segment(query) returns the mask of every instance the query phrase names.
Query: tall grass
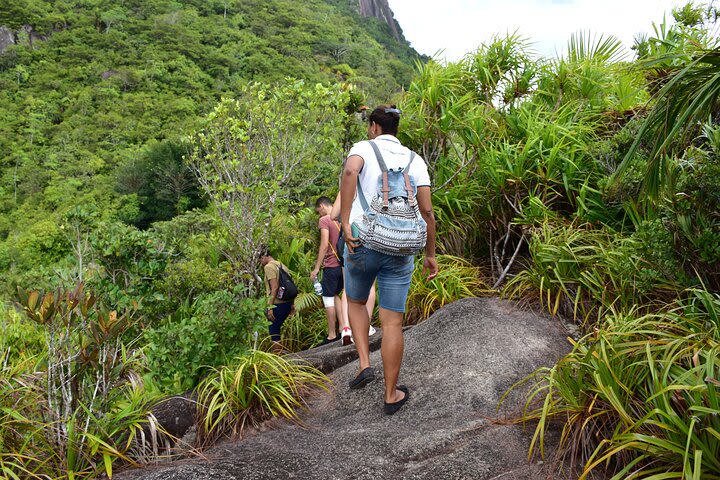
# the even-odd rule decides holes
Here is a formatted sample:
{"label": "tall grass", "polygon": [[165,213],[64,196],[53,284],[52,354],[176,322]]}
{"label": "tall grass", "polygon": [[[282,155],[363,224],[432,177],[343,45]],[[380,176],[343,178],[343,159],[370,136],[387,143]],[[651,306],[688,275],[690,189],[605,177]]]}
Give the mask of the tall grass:
{"label": "tall grass", "polygon": [[[543,450],[545,433],[550,420],[563,421],[560,455],[571,465],[578,466],[581,480],[600,468],[610,470],[614,479],[649,479],[676,478],[681,479],[720,478],[720,333],[708,314],[691,311],[695,299],[671,312],[639,315],[635,313],[609,315],[597,329],[574,344],[573,351],[554,366],[537,371],[540,378],[528,399],[527,419],[537,419],[538,423],[530,451]],[[713,311],[718,312],[720,300],[715,296],[711,299]],[[542,404],[534,409],[536,399]]]}
{"label": "tall grass", "polygon": [[4,364],[0,366],[0,476],[13,479],[26,478],[37,478],[36,473],[45,471],[46,463],[53,463],[53,453],[52,448],[43,449],[47,454],[41,455],[41,450],[35,447],[34,440],[43,440],[43,436],[36,433],[43,428],[36,418],[39,414],[38,407],[41,403],[41,398],[31,383],[22,376],[30,367],[19,362],[12,365]]}
{"label": "tall grass", "polygon": [[[287,319],[284,324],[281,331],[281,343],[283,348],[291,352],[297,352],[308,349],[321,343],[326,336],[327,324],[325,309],[321,307],[317,307],[312,309],[301,311]],[[313,293],[312,295],[319,299],[319,297]]]}
{"label": "tall grass", "polygon": [[307,397],[314,388],[326,389],[330,379],[312,366],[300,362],[287,360],[277,355],[259,350],[253,350],[236,359],[232,365],[217,369],[197,386],[200,424],[199,429],[201,442],[207,444],[224,435],[236,436],[241,434],[246,427],[258,424],[262,420],[273,417],[282,417],[297,421],[299,410],[307,405]]}
{"label": "tall grass", "polygon": [[413,274],[408,299],[408,310],[404,320],[409,324],[416,323],[427,318],[435,311],[447,304],[458,299],[495,293],[483,282],[480,269],[462,258],[446,255],[437,255],[439,270],[438,276],[428,282],[423,275],[422,259],[418,259]]}
{"label": "tall grass", "polygon": [[674,295],[675,286],[654,274],[653,266],[638,255],[642,245],[638,239],[614,233],[606,228],[600,229],[587,225],[557,224],[545,223],[533,230],[530,246],[530,257],[527,267],[505,285],[503,294],[508,298],[539,298],[541,304],[551,315],[562,314],[585,322],[601,318],[609,311],[629,311],[642,303],[653,309],[653,299]]}

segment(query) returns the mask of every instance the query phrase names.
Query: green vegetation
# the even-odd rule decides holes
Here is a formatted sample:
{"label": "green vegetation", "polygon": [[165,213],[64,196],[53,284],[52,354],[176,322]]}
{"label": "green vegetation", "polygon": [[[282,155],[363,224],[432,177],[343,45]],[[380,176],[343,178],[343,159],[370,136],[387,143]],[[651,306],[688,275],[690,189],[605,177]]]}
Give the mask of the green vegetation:
{"label": "green vegetation", "polygon": [[26,368],[29,361],[3,366],[0,399],[2,407],[2,426],[0,430],[0,466],[5,475],[12,478],[31,478],[88,477],[103,471],[112,476],[113,465],[119,458],[130,462],[144,444],[138,440],[144,427],[151,422],[147,413],[154,396],[144,389],[140,377],[144,369],[140,353],[125,336],[134,321],[132,312],[121,313],[105,308],[95,296],[78,287],[74,290],[59,290],[41,295],[36,291],[19,291],[19,301],[27,317],[45,330],[46,349],[41,356],[37,371]]}
{"label": "green vegetation", "polygon": [[[190,147],[182,141],[196,130],[200,118],[211,111],[222,97],[237,97],[250,81],[270,83],[291,77],[328,85],[342,82],[371,99],[385,98],[410,82],[416,54],[407,44],[388,37],[378,20],[359,18],[349,2],[269,0],[241,1],[174,1],[166,0],[115,2],[107,0],[23,0],[0,5],[0,25],[14,30],[18,43],[0,55],[0,150],[7,153],[0,162],[0,291],[8,298],[16,286],[53,288],[80,274],[73,266],[79,253],[85,254],[85,265],[95,263],[96,250],[87,247],[87,236],[98,230],[125,228],[130,235],[139,235],[118,223],[148,229],[159,221],[166,221],[195,208],[203,208],[207,201],[194,176],[181,159]],[[79,224],[68,222],[75,207],[82,206],[83,217]],[[32,26],[32,33],[23,33],[22,25]],[[81,231],[68,232],[71,225]],[[143,287],[129,284],[129,290]]]}
{"label": "green vegetation", "polygon": [[408,298],[408,304],[409,308],[404,322],[412,324],[426,319],[435,311],[447,304],[462,298],[493,294],[493,290],[483,284],[481,270],[464,259],[448,255],[438,255],[437,260],[439,268],[438,276],[430,282],[424,281],[425,275],[421,259],[417,260],[414,271]]}
{"label": "green vegetation", "polygon": [[[447,303],[466,296],[496,293],[542,306],[550,313],[580,323],[583,334],[557,366],[535,372],[526,417],[539,421],[531,453],[542,452],[549,422],[564,424],[559,455],[583,479],[602,469],[615,478],[714,478],[720,476],[718,415],[720,299],[720,146],[717,11],[692,3],[673,12],[676,23],[655,25],[655,35],[638,39],[632,61],[615,38],[576,33],[559,59],[537,59],[519,35],[498,36],[457,63],[418,62],[411,77],[412,50],[387,36],[378,22],[357,20],[346,1],[191,2],[83,2],[27,0],[0,8],[0,23],[15,29],[31,24],[44,39],[30,33],[0,57],[0,146],[10,153],[0,164],[0,289],[2,318],[0,396],[0,470],[9,477],[91,477],[122,463],[142,461],[147,444],[138,440],[148,426],[146,412],[157,395],[196,390],[203,417],[199,438],[204,445],[275,415],[295,420],[311,389],[325,387],[327,379],[314,369],[270,354],[256,254],[265,242],[293,273],[300,288],[296,314],[284,326],[281,343],[292,352],[308,348],[324,339],[324,311],[307,278],[317,250],[317,216],[309,205],[320,194],[335,196],[342,152],[365,134],[357,108],[391,96],[402,108],[401,140],[426,158],[434,182],[433,201],[438,222],[440,277],[425,284],[417,267],[409,300],[408,323],[419,322]],[[25,316],[9,305],[18,299]]]}
{"label": "green vegetation", "polygon": [[580,478],[585,478],[593,470],[611,461],[616,465],[614,479],[630,478],[630,472],[635,472],[633,478],[658,478],[651,476],[663,474],[667,478],[713,478],[720,470],[717,453],[720,446],[720,403],[718,395],[720,368],[717,315],[720,307],[720,298],[705,291],[688,291],[691,300],[680,304],[675,311],[662,314],[609,314],[597,326],[599,330],[578,341],[572,352],[554,367],[543,372],[543,380],[533,394],[545,398],[543,407],[529,414],[540,419],[535,439],[542,451],[544,430],[549,417],[556,415],[564,417],[563,441],[568,447],[567,455],[585,465]]}
{"label": "green vegetation", "polygon": [[[538,371],[528,401],[527,419],[539,420],[531,453],[543,452],[545,431],[551,421],[564,424],[559,458],[582,479],[604,469],[614,478],[716,478],[720,473],[717,457],[720,435],[718,392],[720,373],[717,336],[720,205],[717,201],[717,134],[720,109],[717,66],[716,10],[691,5],[674,12],[677,24],[656,26],[656,36],[637,40],[638,61],[629,62],[615,38],[577,34],[570,39],[564,57],[546,61],[532,58],[522,37],[497,37],[461,61],[443,66],[433,62],[423,65],[401,102],[409,122],[403,130],[404,141],[423,153],[435,175],[434,201],[439,221],[441,251],[473,260],[483,270],[487,282],[507,297],[541,305],[551,314],[577,320],[586,334],[575,342],[573,351],[552,368]],[[439,288],[423,299],[414,298],[414,309],[447,290]]]}
{"label": "green vegetation", "polygon": [[[267,329],[254,255],[261,241],[269,241],[306,292],[310,290],[306,275],[317,239],[314,211],[303,207],[315,196],[336,189],[336,166],[343,151],[362,134],[362,124],[354,114],[365,99],[385,99],[410,83],[417,54],[404,42],[391,38],[382,22],[358,17],[351,3],[340,1],[169,1],[23,0],[0,5],[0,25],[12,30],[16,43],[0,54],[0,149],[7,154],[0,162],[0,421],[0,475],[15,478],[91,478],[124,464],[145,461],[163,449],[146,413],[158,395],[188,391],[246,358],[271,389],[251,400],[244,418],[251,423],[276,413],[292,417],[308,387],[325,383],[322,376],[265,354]],[[283,331],[283,344],[299,351],[322,341],[322,307],[315,296],[303,294],[298,301],[298,314]],[[230,161],[233,169],[247,164],[245,183],[224,190],[225,178],[208,175],[218,161]],[[235,141],[240,158],[214,157],[225,121],[234,123],[224,138]],[[233,223],[238,212],[245,212],[255,227]],[[239,210],[228,210],[225,201],[240,200]],[[288,169],[277,179],[280,157]],[[207,436],[229,433],[215,427]],[[273,193],[273,202],[264,202],[265,193]],[[316,128],[311,142],[306,127]],[[20,315],[18,299],[27,312]]]}
{"label": "green vegetation", "polygon": [[316,185],[330,186],[336,175],[334,166],[342,161],[338,153],[347,134],[343,128],[344,109],[353,100],[349,94],[317,84],[313,87],[302,82],[287,80],[284,85],[269,87],[262,84],[251,84],[241,91],[236,100],[223,100],[207,118],[197,135],[195,147],[187,158],[212,205],[238,251],[225,254],[232,266],[235,280],[247,284],[251,294],[255,291],[260,249],[268,243],[272,233],[268,226],[277,212],[290,212],[292,206],[305,203],[321,192],[313,191]]}
{"label": "green vegetation", "polygon": [[298,420],[298,411],[306,405],[305,397],[313,387],[327,389],[328,378],[315,368],[295,361],[290,361],[271,353],[256,350],[236,359],[231,366],[218,369],[200,383],[198,400],[201,410],[200,415],[202,419],[201,432],[202,442],[206,443],[222,434],[241,435],[245,427],[255,424],[269,417],[282,417]]}
{"label": "green vegetation", "polygon": [[243,353],[253,344],[254,332],[263,331],[266,325],[264,315],[265,301],[247,297],[239,286],[233,291],[221,291],[198,295],[191,306],[181,308],[156,326],[148,330],[144,337],[147,342],[145,352],[148,367],[155,383],[169,391],[185,391],[193,388],[212,366],[228,364],[236,355]]}

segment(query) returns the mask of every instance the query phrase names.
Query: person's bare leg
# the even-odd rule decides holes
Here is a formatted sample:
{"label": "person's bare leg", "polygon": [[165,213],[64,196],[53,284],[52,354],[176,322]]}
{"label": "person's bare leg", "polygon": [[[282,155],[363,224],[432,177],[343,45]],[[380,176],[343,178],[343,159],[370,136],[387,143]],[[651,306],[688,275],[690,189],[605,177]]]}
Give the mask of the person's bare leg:
{"label": "person's bare leg", "polygon": [[349,312],[348,301],[347,296],[345,292],[343,292],[341,300],[343,318],[346,323],[349,327],[350,324],[349,319]]}
{"label": "person's bare leg", "polygon": [[369,330],[369,318],[364,302],[357,303],[349,299],[348,302],[348,309],[350,326],[353,332],[353,337],[359,357],[360,367],[360,371],[370,367],[369,350],[369,340],[368,336]]}
{"label": "person's bare leg", "polygon": [[[336,315],[339,325],[340,332],[344,327],[349,326],[349,322],[348,317],[346,310],[347,306],[339,294],[334,297],[335,301],[335,305]],[[344,295],[341,296],[344,297]]]}
{"label": "person's bare leg", "polygon": [[381,347],[381,353],[384,371],[385,389],[384,400],[388,403],[394,403],[400,401],[404,397],[405,393],[396,389],[400,369],[403,357],[404,349],[404,340],[402,328],[403,313],[380,308],[379,315],[383,332]]}
{"label": "person's bare leg", "polygon": [[328,333],[327,338],[330,340],[334,339],[337,335],[336,324],[336,309],[333,305],[333,307],[329,307],[325,308],[327,318],[328,328]]}
{"label": "person's bare leg", "polygon": [[370,324],[372,321],[373,315],[376,299],[376,294],[375,283],[371,287],[367,302],[365,304],[368,312],[368,316],[370,320]]}

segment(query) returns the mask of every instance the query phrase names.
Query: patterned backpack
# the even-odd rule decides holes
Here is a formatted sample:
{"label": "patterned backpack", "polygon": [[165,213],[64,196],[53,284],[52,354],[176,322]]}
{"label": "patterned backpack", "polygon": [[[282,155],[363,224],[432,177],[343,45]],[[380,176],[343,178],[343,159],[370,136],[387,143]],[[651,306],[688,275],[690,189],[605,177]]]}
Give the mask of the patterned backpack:
{"label": "patterned backpack", "polygon": [[379,149],[374,141],[370,141],[382,173],[378,180],[378,194],[368,205],[358,178],[358,196],[364,211],[362,221],[356,223],[359,232],[358,236],[365,247],[383,253],[396,256],[414,255],[424,248],[427,237],[427,226],[420,214],[416,199],[417,188],[414,179],[409,176],[408,171],[416,155],[412,151],[409,162],[404,169],[389,170],[386,165]]}

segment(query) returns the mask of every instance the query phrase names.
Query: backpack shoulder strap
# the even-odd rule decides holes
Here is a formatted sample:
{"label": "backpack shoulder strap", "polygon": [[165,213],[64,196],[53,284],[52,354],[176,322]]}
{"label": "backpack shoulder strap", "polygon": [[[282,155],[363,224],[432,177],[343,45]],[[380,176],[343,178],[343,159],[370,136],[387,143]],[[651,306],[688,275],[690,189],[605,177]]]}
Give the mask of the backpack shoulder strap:
{"label": "backpack shoulder strap", "polygon": [[375,141],[371,140],[367,141],[369,142],[376,156],[376,158],[380,167],[381,171],[385,172],[389,171],[385,163],[379,148],[376,143]]}
{"label": "backpack shoulder strap", "polygon": [[382,172],[382,186],[381,190],[383,195],[383,207],[386,208],[389,206],[389,191],[388,170],[381,153],[379,148],[374,141],[370,140],[369,142],[373,149],[377,160],[379,165]]}
{"label": "backpack shoulder strap", "polygon": [[[328,243],[330,248],[338,261],[340,261],[339,255],[338,254],[334,246],[333,247],[333,242],[329,241]],[[332,220],[333,224],[337,227],[338,231],[341,232],[341,228],[339,222]]]}
{"label": "backpack shoulder strap", "polygon": [[408,202],[410,206],[414,207],[415,203],[415,193],[411,185],[409,177],[409,168],[416,156],[415,152],[411,151],[410,160],[407,165],[402,172],[404,178],[406,191],[408,196]]}
{"label": "backpack shoulder strap", "polygon": [[358,175],[357,184],[357,195],[360,201],[363,211],[367,211],[369,207],[363,191],[361,185],[360,179]]}
{"label": "backpack shoulder strap", "polygon": [[410,166],[413,162],[416,156],[415,152],[414,151],[410,151],[410,159],[408,163],[404,169],[403,170],[404,172],[409,171]]}

